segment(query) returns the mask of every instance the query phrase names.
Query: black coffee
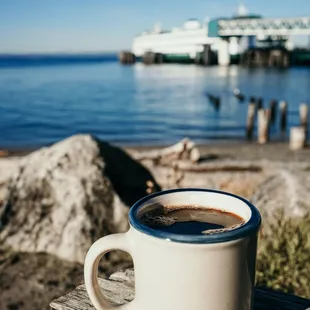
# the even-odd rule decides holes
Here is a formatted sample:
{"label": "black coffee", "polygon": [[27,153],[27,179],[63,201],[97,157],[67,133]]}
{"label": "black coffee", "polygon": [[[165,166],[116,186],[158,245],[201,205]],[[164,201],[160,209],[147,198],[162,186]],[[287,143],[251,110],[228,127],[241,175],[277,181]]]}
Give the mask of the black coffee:
{"label": "black coffee", "polygon": [[151,210],[151,211],[143,213],[140,219],[141,223],[151,228],[170,233],[190,235],[212,234],[234,229],[242,225],[244,221],[242,218],[232,213],[215,210],[216,209],[193,206],[189,205],[190,206],[163,206]]}

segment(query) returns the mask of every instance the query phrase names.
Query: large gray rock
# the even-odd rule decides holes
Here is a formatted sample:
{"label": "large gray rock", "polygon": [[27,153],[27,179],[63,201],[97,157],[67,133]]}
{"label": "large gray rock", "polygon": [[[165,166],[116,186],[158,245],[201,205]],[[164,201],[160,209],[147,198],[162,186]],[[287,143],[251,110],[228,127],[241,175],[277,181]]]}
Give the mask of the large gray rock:
{"label": "large gray rock", "polygon": [[78,135],[65,140],[50,147],[44,148],[20,159],[17,166],[7,185],[7,198],[0,211],[0,241],[19,251],[44,251],[58,256],[66,260],[82,262],[89,247],[95,240],[107,234],[124,230],[128,227],[127,219],[128,207],[138,199],[146,195],[147,184],[149,180],[155,184],[155,190],[159,189],[155,181],[147,170],[121,150],[106,143],[101,142],[88,135]]}

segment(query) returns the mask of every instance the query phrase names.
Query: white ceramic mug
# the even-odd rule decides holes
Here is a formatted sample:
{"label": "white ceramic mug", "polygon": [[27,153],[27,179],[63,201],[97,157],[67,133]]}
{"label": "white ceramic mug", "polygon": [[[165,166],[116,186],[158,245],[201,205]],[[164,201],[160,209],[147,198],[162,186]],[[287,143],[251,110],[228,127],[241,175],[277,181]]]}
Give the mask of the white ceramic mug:
{"label": "white ceramic mug", "polygon": [[[252,310],[253,291],[255,276],[257,237],[261,221],[260,213],[251,203],[240,197],[224,192],[202,189],[178,189],[159,192],[148,196],[135,203],[129,213],[130,230],[125,233],[105,236],[94,243],[87,254],[84,269],[85,285],[90,298],[97,310],[114,309],[101,293],[97,278],[97,271],[100,258],[109,251],[120,249],[127,252],[133,257],[135,276],[135,296],[134,301],[116,308],[121,310]],[[183,235],[164,232],[147,227],[139,221],[139,216],[152,205],[158,203],[165,205],[197,205],[230,212],[240,216],[245,220],[245,224],[236,229],[211,235]]]}

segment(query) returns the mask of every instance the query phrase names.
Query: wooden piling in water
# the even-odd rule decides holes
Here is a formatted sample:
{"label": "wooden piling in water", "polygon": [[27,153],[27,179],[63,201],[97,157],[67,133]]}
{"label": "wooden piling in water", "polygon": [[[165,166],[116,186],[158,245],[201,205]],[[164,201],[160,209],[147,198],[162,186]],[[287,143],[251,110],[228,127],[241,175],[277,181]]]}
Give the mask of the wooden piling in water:
{"label": "wooden piling in water", "polygon": [[299,109],[300,121],[301,125],[304,129],[307,137],[308,125],[308,120],[309,108],[307,104],[305,103],[301,103]]}
{"label": "wooden piling in water", "polygon": [[251,140],[253,136],[254,125],[255,117],[255,102],[251,100],[248,106],[247,118],[246,129],[246,138],[249,140]]}
{"label": "wooden piling in water", "polygon": [[253,96],[251,96],[249,100],[249,102],[255,104],[255,97]]}
{"label": "wooden piling in water", "polygon": [[154,64],[155,62],[155,57],[156,57],[155,53],[151,52],[147,52],[143,54],[142,58],[142,62],[147,65]]}
{"label": "wooden piling in water", "polygon": [[273,125],[276,119],[277,103],[277,101],[275,100],[271,100],[269,105],[270,111],[270,121]]}
{"label": "wooden piling in water", "polygon": [[164,60],[163,54],[161,53],[156,53],[155,58],[156,63],[158,64],[162,64]]}
{"label": "wooden piling in water", "polygon": [[147,65],[156,64],[162,64],[164,60],[163,55],[164,54],[151,52],[146,52],[142,57],[142,62]]}
{"label": "wooden piling in water", "polygon": [[128,51],[123,51],[119,53],[119,61],[123,64],[134,64],[136,62],[136,58],[134,54]]}
{"label": "wooden piling in water", "polygon": [[306,134],[305,129],[303,126],[300,126],[296,127],[292,127],[290,130],[290,141],[289,146],[291,150],[299,150],[305,147],[306,143]]}
{"label": "wooden piling in water", "polygon": [[220,97],[216,97],[214,101],[214,105],[217,111],[218,110],[219,110],[221,104],[221,100]]}
{"label": "wooden piling in water", "polygon": [[263,109],[263,100],[261,97],[257,99],[257,111],[258,111],[262,109]]}
{"label": "wooden piling in water", "polygon": [[221,98],[213,95],[209,93],[206,93],[206,95],[208,98],[210,102],[211,103],[213,104],[216,110],[218,110],[220,108],[221,102]]}
{"label": "wooden piling in water", "polygon": [[269,136],[270,118],[270,111],[269,109],[263,110],[265,109],[260,109],[258,112],[258,143],[261,144],[266,144],[269,140]]}
{"label": "wooden piling in water", "polygon": [[285,134],[287,125],[287,103],[285,101],[281,101],[280,104],[280,129],[282,134]]}

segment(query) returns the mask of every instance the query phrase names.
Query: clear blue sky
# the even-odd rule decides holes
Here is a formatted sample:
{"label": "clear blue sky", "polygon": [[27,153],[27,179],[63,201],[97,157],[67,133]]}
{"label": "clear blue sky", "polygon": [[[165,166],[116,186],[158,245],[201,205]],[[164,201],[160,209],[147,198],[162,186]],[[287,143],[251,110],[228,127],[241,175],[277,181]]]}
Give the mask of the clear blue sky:
{"label": "clear blue sky", "polygon": [[[153,26],[155,22],[160,21],[163,27],[168,29],[173,26],[180,26],[187,18],[196,18],[202,21],[206,17],[230,16],[237,8],[238,0],[127,0],[0,0],[0,53],[7,52],[45,52],[68,51],[74,52],[91,51],[114,51],[130,47],[132,39],[135,35]],[[250,12],[262,14],[267,17],[281,17],[310,16],[310,0],[246,0],[244,1]]]}

